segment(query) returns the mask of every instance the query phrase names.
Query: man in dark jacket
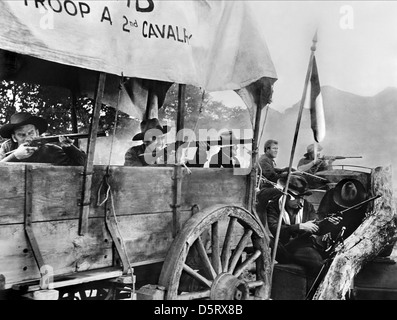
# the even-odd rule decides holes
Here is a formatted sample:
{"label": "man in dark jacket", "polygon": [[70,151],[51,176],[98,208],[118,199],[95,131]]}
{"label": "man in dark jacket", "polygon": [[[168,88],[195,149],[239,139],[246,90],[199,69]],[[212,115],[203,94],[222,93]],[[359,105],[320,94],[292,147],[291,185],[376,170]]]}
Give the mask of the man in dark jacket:
{"label": "man in dark jacket", "polygon": [[[312,204],[303,197],[312,194],[308,190],[308,184],[304,177],[296,174],[291,174],[288,190],[288,195],[286,196],[284,209],[281,210],[283,202],[283,193],[268,203],[266,209],[268,226],[270,231],[274,237],[276,236],[280,214],[282,214],[282,222],[279,237],[279,243],[276,255],[276,260],[281,263],[289,263],[293,262],[306,268],[308,273],[314,276],[320,271],[324,261],[324,249],[317,245],[317,235],[319,228],[316,222],[318,217]],[[285,185],[287,178],[282,178],[277,182],[284,187]],[[338,218],[333,218],[332,223],[337,224],[341,220]]]}
{"label": "man in dark jacket", "polygon": [[[276,183],[278,179],[288,176],[288,167],[283,168],[281,169],[276,167],[275,159],[278,154],[278,141],[274,140],[266,140],[264,147],[264,153],[259,159],[259,163],[260,169],[262,173],[262,176],[269,180],[271,182]],[[271,184],[265,184],[261,187],[271,187]]]}
{"label": "man in dark jacket", "polygon": [[59,144],[48,143],[41,146],[35,146],[31,145],[32,141],[46,131],[48,126],[47,122],[44,118],[32,115],[26,112],[19,112],[11,116],[10,122],[4,125],[0,129],[0,135],[5,138],[9,138],[0,146],[0,162],[21,162],[48,163],[56,165],[84,165],[86,160],[86,154],[81,150],[74,146],[72,140],[62,135],[59,139]]}
{"label": "man in dark jacket", "polygon": [[159,161],[167,162],[167,156],[168,152],[163,148],[163,144],[161,140],[164,135],[169,132],[171,128],[166,125],[162,126],[157,118],[143,120],[140,125],[142,131],[135,135],[132,140],[135,141],[142,141],[142,144],[129,148],[125,154],[125,159],[124,166],[145,166],[159,163]]}

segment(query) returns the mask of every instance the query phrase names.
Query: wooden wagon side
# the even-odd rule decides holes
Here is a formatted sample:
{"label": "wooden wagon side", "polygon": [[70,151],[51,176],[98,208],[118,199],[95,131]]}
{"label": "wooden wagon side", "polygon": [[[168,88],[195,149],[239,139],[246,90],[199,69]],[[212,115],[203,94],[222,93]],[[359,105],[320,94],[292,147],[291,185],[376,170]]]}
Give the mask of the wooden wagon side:
{"label": "wooden wagon side", "polygon": [[178,204],[173,197],[173,190],[175,182],[173,167],[158,167],[136,168],[95,166],[94,172],[87,233],[80,235],[78,231],[81,213],[82,175],[82,167],[60,167],[38,164],[0,165],[0,174],[3,178],[0,200],[0,238],[2,257],[0,261],[0,269],[5,279],[4,289],[15,288],[21,293],[41,289],[40,282],[44,277],[55,276],[50,287],[56,288],[121,276],[129,266],[136,267],[159,263],[163,261],[178,229],[198,210],[213,205],[220,197],[224,202],[244,206],[246,199],[245,176],[233,175],[233,170],[223,169],[205,169],[193,168],[191,175],[184,172],[183,191]]}

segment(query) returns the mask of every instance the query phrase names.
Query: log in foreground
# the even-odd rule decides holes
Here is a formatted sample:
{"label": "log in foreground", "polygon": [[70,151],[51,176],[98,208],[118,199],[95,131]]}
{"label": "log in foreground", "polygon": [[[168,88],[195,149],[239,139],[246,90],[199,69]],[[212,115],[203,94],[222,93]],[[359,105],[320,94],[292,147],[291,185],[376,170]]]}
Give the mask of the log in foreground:
{"label": "log in foreground", "polygon": [[392,182],[392,172],[391,165],[387,167],[379,167],[373,170],[372,175],[372,191],[374,195],[382,193],[382,197],[375,200],[372,212],[368,212],[366,217],[362,223],[344,242],[344,244],[337,248],[337,253],[325,277],[313,297],[314,300],[344,300],[352,285],[355,276],[361,269],[366,262],[373,260],[388,243],[394,243],[397,236],[397,216],[394,204]]}

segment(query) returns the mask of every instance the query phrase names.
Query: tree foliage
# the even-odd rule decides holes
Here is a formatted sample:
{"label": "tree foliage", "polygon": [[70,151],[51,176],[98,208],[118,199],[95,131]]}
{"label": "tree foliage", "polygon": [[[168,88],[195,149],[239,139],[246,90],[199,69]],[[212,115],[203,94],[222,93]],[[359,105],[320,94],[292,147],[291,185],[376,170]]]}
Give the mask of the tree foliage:
{"label": "tree foliage", "polygon": [[[251,129],[252,127],[247,109],[240,106],[226,106],[221,102],[213,99],[211,95],[197,87],[191,86],[186,86],[185,123],[185,128],[196,129],[210,129],[212,128],[218,130],[225,128],[232,129]],[[176,115],[178,103],[178,85],[174,84],[169,90],[163,106],[159,111],[159,117],[171,121],[176,120],[177,115]]]}
{"label": "tree foliage", "polygon": [[[25,111],[43,117],[48,121],[49,125],[47,132],[50,134],[56,134],[69,133],[73,132],[73,126],[72,115],[74,106],[76,115],[78,132],[87,133],[89,129],[93,107],[93,99],[85,96],[79,97],[73,97],[71,92],[64,88],[16,82],[12,81],[2,81],[0,85],[0,124],[4,124],[10,120],[11,115],[17,112]],[[113,129],[115,117],[115,109],[110,106],[102,105],[101,109],[100,126],[99,130],[109,130]],[[118,117],[126,117],[125,114],[120,113]]]}

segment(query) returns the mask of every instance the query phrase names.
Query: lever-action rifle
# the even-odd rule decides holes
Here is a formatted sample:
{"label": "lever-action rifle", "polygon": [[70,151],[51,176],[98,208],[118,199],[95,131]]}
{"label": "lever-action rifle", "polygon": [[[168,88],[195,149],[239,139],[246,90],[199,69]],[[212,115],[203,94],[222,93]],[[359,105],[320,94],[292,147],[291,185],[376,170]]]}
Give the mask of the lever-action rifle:
{"label": "lever-action rifle", "polygon": [[[88,138],[90,134],[78,133],[74,133],[70,134],[59,135],[49,136],[42,136],[33,138],[33,139],[29,144],[30,146],[35,147],[39,147],[43,145],[48,143],[59,142],[59,137],[63,136],[72,139],[79,139]],[[108,136],[108,132],[107,131],[97,132],[97,137],[101,137]]]}
{"label": "lever-action rifle", "polygon": [[340,160],[350,158],[362,158],[362,156],[323,156],[318,158],[321,160]]}
{"label": "lever-action rifle", "polygon": [[[71,134],[58,135],[50,136],[42,136],[33,138],[33,139],[29,144],[29,146],[36,147],[40,147],[48,143],[59,142],[59,137],[63,136],[72,139],[79,139],[88,138],[89,134],[77,133],[73,133]],[[97,132],[97,137],[101,137],[108,136],[108,132],[107,131]],[[15,152],[16,148],[6,153],[6,156],[10,155],[11,153]]]}
{"label": "lever-action rifle", "polygon": [[334,213],[328,214],[325,218],[321,220],[316,222],[316,223],[320,228],[321,230],[322,224],[323,222],[328,220],[329,218],[336,217],[341,217],[343,218],[344,213],[357,208],[382,196],[383,195],[379,194],[378,195],[363,201],[357,204],[347,208],[341,211],[338,211]]}

